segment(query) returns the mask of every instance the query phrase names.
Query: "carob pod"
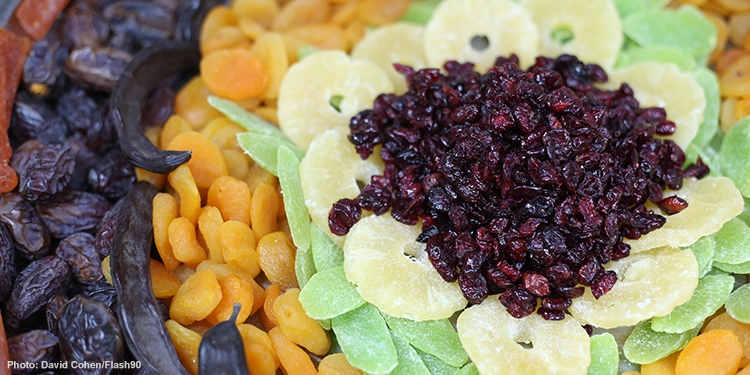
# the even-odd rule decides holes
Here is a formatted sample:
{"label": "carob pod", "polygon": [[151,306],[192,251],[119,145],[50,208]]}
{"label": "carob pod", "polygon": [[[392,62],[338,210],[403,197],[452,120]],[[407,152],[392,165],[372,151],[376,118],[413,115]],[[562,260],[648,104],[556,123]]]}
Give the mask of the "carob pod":
{"label": "carob pod", "polygon": [[198,359],[200,375],[245,375],[249,373],[242,338],[235,322],[240,311],[240,303],[235,303],[232,315],[228,320],[219,323],[207,331],[201,341],[199,348],[199,355]]}
{"label": "carob pod", "polygon": [[195,43],[184,41],[161,41],[153,44],[136,54],[118,80],[112,93],[110,101],[110,116],[117,130],[122,150],[128,155],[128,159],[136,166],[149,171],[162,174],[170,172],[190,159],[192,151],[163,151],[154,146],[144,134],[141,124],[141,116],[150,92],[162,83],[164,78],[198,67],[201,57],[198,47]]}
{"label": "carob pod", "polygon": [[197,42],[200,35],[200,31],[203,20],[211,9],[217,6],[227,4],[227,0],[189,0],[182,1],[176,12],[175,39],[180,40]]}
{"label": "carob pod", "polygon": [[124,199],[124,203],[119,209],[111,251],[111,266],[113,283],[117,291],[118,301],[118,316],[123,333],[129,348],[134,355],[149,372],[159,374],[190,375],[180,362],[161,315],[156,299],[153,294],[150,272],[150,256],[153,237],[152,216],[152,200],[158,191],[150,182],[136,182]]}

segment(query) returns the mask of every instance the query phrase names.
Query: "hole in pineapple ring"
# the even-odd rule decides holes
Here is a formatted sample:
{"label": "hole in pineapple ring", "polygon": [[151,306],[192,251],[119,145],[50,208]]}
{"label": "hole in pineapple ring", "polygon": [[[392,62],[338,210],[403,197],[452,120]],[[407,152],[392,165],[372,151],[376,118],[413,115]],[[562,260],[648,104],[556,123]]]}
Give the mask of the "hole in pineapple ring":
{"label": "hole in pineapple ring", "polygon": [[342,95],[338,94],[331,96],[329,100],[329,103],[333,109],[340,113],[341,113],[341,104],[344,98]]}
{"label": "hole in pineapple ring", "polygon": [[559,25],[553,29],[550,33],[550,38],[555,42],[561,45],[564,45],[570,42],[574,39],[574,34],[570,26],[564,25]]}
{"label": "hole in pineapple ring", "polygon": [[486,36],[482,35],[477,35],[473,37],[472,37],[470,41],[470,44],[473,49],[480,52],[488,48],[489,46],[489,40]]}
{"label": "hole in pineapple ring", "polygon": [[525,342],[521,341],[523,342],[516,342],[518,345],[525,349],[533,349],[534,347],[533,343],[531,342]]}

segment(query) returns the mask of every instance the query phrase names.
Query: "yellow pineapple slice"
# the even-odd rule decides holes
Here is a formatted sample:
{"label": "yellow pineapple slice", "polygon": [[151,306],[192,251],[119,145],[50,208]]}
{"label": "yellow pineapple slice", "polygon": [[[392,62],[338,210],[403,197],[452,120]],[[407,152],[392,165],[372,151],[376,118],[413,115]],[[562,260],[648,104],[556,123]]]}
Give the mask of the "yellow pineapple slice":
{"label": "yellow pineapple slice", "polygon": [[588,288],[582,297],[573,299],[569,312],[583,324],[588,324],[605,329],[621,326],[632,326],[641,321],[657,316],[667,315],[677,306],[689,301],[698,283],[698,267],[696,259],[692,251],[666,247],[630,255],[617,261],[607,263],[604,267],[608,270],[614,270],[619,278],[611,290],[603,295],[597,300]]}
{"label": "yellow pineapple slice", "polygon": [[588,334],[579,322],[569,316],[560,321],[547,321],[536,313],[519,319],[512,317],[499,300],[497,295],[487,297],[481,304],[470,307],[459,315],[456,326],[462,345],[481,374],[486,375],[508,375],[512,374],[539,375],[570,375],[585,374],[590,363],[590,342]]}
{"label": "yellow pineapple slice", "polygon": [[373,63],[365,61],[353,61],[343,51],[319,51],[292,65],[288,70],[281,84],[278,99],[278,116],[280,128],[300,149],[307,150],[313,138],[327,130],[335,128],[348,128],[350,118],[366,108],[371,108],[375,99],[379,94],[393,92],[393,87],[386,73]]}
{"label": "yellow pineapple slice", "polygon": [[524,0],[520,3],[529,12],[539,31],[540,47],[540,55],[555,58],[562,54],[570,54],[576,56],[585,63],[596,63],[607,71],[613,66],[623,42],[623,38],[621,22],[613,1],[609,0]]}
{"label": "yellow pineapple slice", "polygon": [[[684,179],[682,188],[677,191],[664,191],[664,197],[676,195],[688,201],[688,207],[674,215],[666,216],[666,223],[660,228],[648,233],[637,240],[625,240],[631,247],[631,253],[636,253],[664,246],[677,247],[686,247],[696,242],[701,237],[715,233],[728,221],[744,211],[744,201],[741,194],[730,179],[726,177],[718,177],[708,176],[699,180],[692,178]],[[659,212],[655,205],[646,206]]]}
{"label": "yellow pineapple slice", "polygon": [[363,218],[349,230],[343,250],[345,255],[344,268],[348,279],[357,285],[358,291],[365,300],[376,306],[385,314],[419,321],[449,318],[457,311],[465,307],[467,302],[457,282],[449,283],[444,281],[432,265],[425,251],[425,245],[415,241],[421,230],[421,225],[412,226],[398,222],[387,213],[381,216],[371,215]]}
{"label": "yellow pineapple slice", "polygon": [[521,67],[527,67],[533,64],[539,50],[539,39],[537,29],[528,12],[519,5],[510,0],[444,0],[436,9],[425,27],[424,44],[427,61],[431,67],[442,67],[445,62],[451,60],[474,63],[476,71],[483,73],[493,66],[497,57],[515,53],[519,58]]}
{"label": "yellow pineapple slice", "polygon": [[427,67],[427,62],[424,54],[423,41],[424,28],[418,25],[407,23],[396,23],[381,27],[369,33],[354,46],[350,56],[355,60],[363,60],[372,62],[384,70],[392,81],[395,94],[402,94],[407,91],[407,85],[404,76],[396,71],[393,67],[394,62],[409,66],[417,70]]}
{"label": "yellow pineapple slice", "polygon": [[345,237],[331,234],[328,224],[328,215],[334,203],[340,199],[345,198],[354,199],[360,192],[358,182],[365,184],[370,183],[370,177],[375,174],[382,174],[384,166],[377,151],[371,157],[363,161],[355,151],[354,146],[347,140],[348,128],[336,128],[325,132],[313,140],[307,153],[300,166],[300,177],[306,205],[310,213],[313,222],[319,226],[335,243],[342,247]]}
{"label": "yellow pineapple slice", "polygon": [[669,63],[662,63],[650,61],[643,61],[609,72],[609,81],[604,85],[610,89],[618,89],[622,83],[626,83],[633,89],[635,98],[639,101],[641,107],[660,107],[665,109],[668,119],[676,123],[677,127],[675,133],[661,138],[670,139],[685,150],[695,137],[702,122],[706,101],[703,90],[692,74],[680,71],[676,65]]}

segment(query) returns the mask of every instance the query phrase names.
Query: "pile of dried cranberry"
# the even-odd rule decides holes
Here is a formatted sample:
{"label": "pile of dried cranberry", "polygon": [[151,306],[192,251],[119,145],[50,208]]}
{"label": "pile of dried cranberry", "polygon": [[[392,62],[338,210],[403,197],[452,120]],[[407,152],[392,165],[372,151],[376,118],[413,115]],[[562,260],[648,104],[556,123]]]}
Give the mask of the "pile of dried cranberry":
{"label": "pile of dried cranberry", "polygon": [[500,299],[514,317],[522,317],[536,311],[546,319],[563,319],[572,299],[581,296],[588,285],[596,299],[611,289],[618,276],[601,265],[628,255],[630,248],[622,238],[634,239],[664,225],[665,217],[644,207],[647,200],[655,203],[668,215],[686,208],[687,202],[675,196],[663,198],[663,188],[680,189],[683,177],[704,177],[709,169],[699,161],[683,170],[685,155],[676,143],[654,137],[674,133],[676,127],[662,108],[641,108],[627,84],[614,91],[599,90],[592,84],[608,80],[605,72],[598,65],[584,64],[574,56],[564,55],[556,59],[540,57],[528,71],[519,70],[517,58],[499,58],[495,67],[483,75],[473,71],[473,64],[446,63],[444,75],[437,69],[418,70],[396,66],[406,77],[410,89],[404,95],[384,94],[377,97],[372,110],[363,111],[350,121],[350,138],[361,158],[367,158],[378,144],[386,166],[383,176],[375,176],[356,199],[343,199],[334,204],[328,220],[332,232],[343,236],[360,219],[362,209],[382,214],[390,210],[396,220],[412,225],[422,221],[423,231],[417,240],[425,243],[431,263],[448,283],[457,280],[469,302],[479,303],[490,294],[502,293]]}

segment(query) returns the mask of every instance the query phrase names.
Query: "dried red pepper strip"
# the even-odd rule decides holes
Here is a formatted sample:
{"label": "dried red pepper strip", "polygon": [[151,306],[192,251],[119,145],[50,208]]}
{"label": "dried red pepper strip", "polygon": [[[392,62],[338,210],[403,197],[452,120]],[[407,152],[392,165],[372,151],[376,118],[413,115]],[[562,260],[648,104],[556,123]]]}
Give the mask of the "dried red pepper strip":
{"label": "dried red pepper strip", "polygon": [[67,5],[70,0],[23,0],[16,10],[16,20],[25,33],[35,39],[42,39],[47,33],[57,17]]}
{"label": "dried red pepper strip", "polygon": [[30,48],[30,42],[28,38],[18,36],[0,27],[0,64],[0,194],[14,189],[18,182],[17,176],[13,170],[8,164],[11,154],[11,148],[7,133],[10,123],[14,99],[20,80],[24,63]]}

